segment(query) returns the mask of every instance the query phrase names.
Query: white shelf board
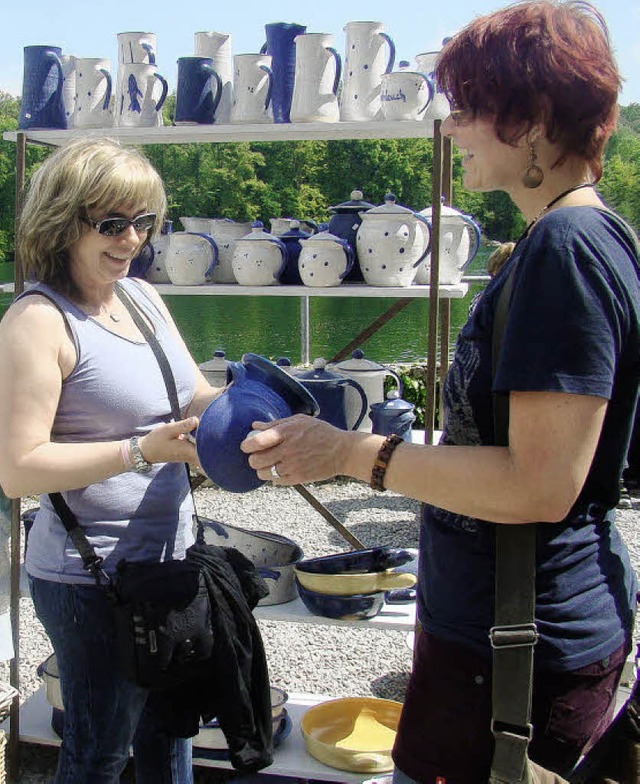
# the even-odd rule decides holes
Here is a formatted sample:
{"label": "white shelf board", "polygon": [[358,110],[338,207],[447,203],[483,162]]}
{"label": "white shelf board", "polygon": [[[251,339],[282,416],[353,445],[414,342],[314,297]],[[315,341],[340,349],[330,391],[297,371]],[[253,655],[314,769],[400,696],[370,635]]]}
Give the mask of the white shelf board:
{"label": "white shelf board", "polygon": [[[128,128],[111,127],[96,129],[71,129],[67,130],[51,129],[27,129],[23,131],[28,142],[59,146],[74,138],[107,137],[118,139],[124,143],[133,145],[156,144],[175,144],[192,143],[292,141],[313,140],[342,140],[396,138],[432,138],[434,133],[433,121],[384,121],[371,122],[339,122],[335,123],[313,122],[308,123],[200,125]],[[16,141],[19,131],[4,131],[3,140]]]}
{"label": "white shelf board", "polygon": [[365,628],[376,628],[390,630],[411,631],[415,628],[416,610],[416,603],[412,602],[408,604],[389,604],[385,603],[380,613],[372,618],[363,620],[345,620],[333,619],[313,614],[305,607],[300,597],[284,604],[257,606],[253,612],[255,619],[262,620],[303,623],[319,625],[346,626]]}
{"label": "white shelf board", "polygon": [[[260,772],[266,775],[282,775],[321,781],[340,782],[347,784],[359,784],[371,778],[373,774],[358,774],[341,771],[325,765],[313,758],[306,750],[300,727],[301,718],[309,707],[333,697],[291,693],[286,708],[292,723],[291,734],[275,749],[274,763]],[[60,739],[51,727],[51,707],[47,701],[45,687],[43,686],[24,702],[20,711],[20,741],[24,742],[49,746],[60,746]],[[233,770],[229,761],[208,759],[198,753],[198,749],[206,749],[205,745],[193,748],[193,764],[197,766]],[[9,719],[6,719],[0,727],[9,732]]]}
{"label": "white shelf board", "polygon": [[[294,285],[248,286],[236,284],[206,284],[191,286],[185,286],[170,284],[155,284],[156,290],[162,295],[265,296],[309,297],[424,298],[430,297],[430,285],[412,285],[408,287],[379,287],[356,283],[344,284],[334,287],[311,287]],[[439,297],[443,299],[460,299],[465,297],[468,291],[468,284],[461,283],[456,285],[443,285],[439,287]]]}

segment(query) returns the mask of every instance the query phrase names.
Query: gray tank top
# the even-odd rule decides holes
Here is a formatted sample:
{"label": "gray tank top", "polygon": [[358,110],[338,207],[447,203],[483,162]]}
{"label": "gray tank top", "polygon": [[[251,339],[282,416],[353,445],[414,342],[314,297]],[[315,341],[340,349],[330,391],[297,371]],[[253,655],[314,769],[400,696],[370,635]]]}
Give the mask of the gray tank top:
{"label": "gray tank top", "polygon": [[[88,442],[121,440],[137,434],[143,435],[159,423],[172,421],[171,408],[160,369],[149,344],[120,337],[86,314],[70,301],[44,284],[38,284],[21,296],[36,292],[52,300],[62,312],[75,345],[78,363],[63,384],[51,439],[60,442]],[[87,487],[62,493],[97,553],[104,558],[104,569],[111,574],[121,559],[136,561],[158,561],[183,558],[187,547],[193,543],[192,504],[184,463],[155,464],[146,474],[126,472]],[[34,577],[68,583],[93,583],[93,579],[83,568],[80,556],[52,507],[48,495],[41,495],[40,508],[29,536],[25,569]],[[120,283],[152,322],[155,333],[169,361],[175,378],[180,406],[183,411],[194,397],[195,381],[192,366],[155,304],[135,279],[127,278]]]}

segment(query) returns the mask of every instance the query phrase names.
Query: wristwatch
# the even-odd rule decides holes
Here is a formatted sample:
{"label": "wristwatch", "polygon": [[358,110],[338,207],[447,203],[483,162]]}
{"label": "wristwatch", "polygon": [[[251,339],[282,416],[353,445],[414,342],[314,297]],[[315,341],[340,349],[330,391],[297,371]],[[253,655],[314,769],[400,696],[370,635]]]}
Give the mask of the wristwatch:
{"label": "wristwatch", "polygon": [[139,444],[139,437],[135,436],[130,439],[130,452],[133,463],[133,470],[138,473],[147,473],[153,465],[145,459],[141,451]]}

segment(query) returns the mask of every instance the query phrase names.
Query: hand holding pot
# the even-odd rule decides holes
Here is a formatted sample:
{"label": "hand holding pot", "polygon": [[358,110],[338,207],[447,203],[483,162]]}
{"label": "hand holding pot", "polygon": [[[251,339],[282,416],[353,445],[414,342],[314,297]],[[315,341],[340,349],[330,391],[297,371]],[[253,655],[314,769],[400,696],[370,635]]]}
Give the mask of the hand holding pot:
{"label": "hand holding pot", "polygon": [[151,463],[180,462],[186,462],[196,466],[198,462],[195,445],[189,435],[198,425],[198,417],[190,417],[179,421],[160,424],[139,439],[140,449],[145,459]]}

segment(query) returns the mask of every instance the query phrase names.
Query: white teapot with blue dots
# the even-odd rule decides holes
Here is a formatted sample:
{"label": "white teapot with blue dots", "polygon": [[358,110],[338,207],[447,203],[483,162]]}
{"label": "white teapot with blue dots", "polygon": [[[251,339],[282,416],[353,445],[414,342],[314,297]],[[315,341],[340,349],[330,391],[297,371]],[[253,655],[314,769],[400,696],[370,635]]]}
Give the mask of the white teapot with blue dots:
{"label": "white teapot with blue dots", "polygon": [[356,237],[357,253],[361,269],[365,282],[372,286],[407,287],[413,283],[418,269],[429,252],[431,234],[429,221],[422,215],[406,207],[397,204],[395,195],[389,192],[385,197],[385,203],[361,214],[362,222],[358,229]]}

